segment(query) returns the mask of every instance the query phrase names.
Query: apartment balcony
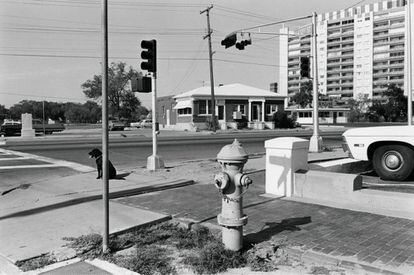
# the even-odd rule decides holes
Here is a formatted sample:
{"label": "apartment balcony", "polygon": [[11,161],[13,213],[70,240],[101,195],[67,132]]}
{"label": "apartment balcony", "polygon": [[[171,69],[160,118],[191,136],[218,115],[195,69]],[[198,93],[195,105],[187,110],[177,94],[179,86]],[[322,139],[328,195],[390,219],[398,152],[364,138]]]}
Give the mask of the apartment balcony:
{"label": "apartment balcony", "polygon": [[404,75],[404,71],[403,69],[401,70],[392,71],[390,70],[388,74],[391,76]]}
{"label": "apartment balcony", "polygon": [[375,79],[374,77],[373,82],[374,85],[379,85],[384,84],[384,85],[388,83],[388,79],[387,78],[383,79]]}
{"label": "apartment balcony", "polygon": [[400,78],[402,79],[391,79],[390,78],[389,83],[395,84],[399,84],[403,85],[404,83],[404,78]]}

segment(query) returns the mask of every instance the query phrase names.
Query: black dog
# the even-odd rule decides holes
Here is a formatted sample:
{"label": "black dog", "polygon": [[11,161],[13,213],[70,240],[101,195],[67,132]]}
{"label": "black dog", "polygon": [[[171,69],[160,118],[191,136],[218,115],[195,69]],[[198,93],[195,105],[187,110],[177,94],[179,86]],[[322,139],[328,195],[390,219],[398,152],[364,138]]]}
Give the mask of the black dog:
{"label": "black dog", "polygon": [[[98,179],[102,178],[103,174],[102,163],[102,152],[98,149],[96,148],[94,149],[88,153],[90,158],[95,158],[98,174],[97,180]],[[116,170],[112,163],[109,160],[109,179],[115,179],[116,177]]]}

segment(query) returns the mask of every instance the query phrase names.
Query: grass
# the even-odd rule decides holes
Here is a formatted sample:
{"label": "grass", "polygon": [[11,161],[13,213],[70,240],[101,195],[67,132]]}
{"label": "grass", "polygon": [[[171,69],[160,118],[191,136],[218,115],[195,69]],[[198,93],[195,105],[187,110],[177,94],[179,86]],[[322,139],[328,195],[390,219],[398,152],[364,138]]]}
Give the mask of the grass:
{"label": "grass", "polygon": [[23,261],[17,261],[16,264],[21,270],[26,272],[27,271],[38,269],[51,264],[56,263],[56,259],[50,255],[49,254],[45,254],[38,257]]}
{"label": "grass", "polygon": [[[156,225],[139,228],[133,231],[116,236],[111,236],[109,242],[110,253],[102,254],[102,235],[94,234],[85,235],[77,238],[65,238],[68,242],[67,246],[74,249],[78,257],[85,259],[101,258],[122,267],[144,275],[157,274],[180,274],[184,270],[191,270],[198,274],[213,274],[225,271],[230,268],[238,268],[250,266],[252,270],[261,271],[269,271],[276,270],[278,264],[286,264],[286,259],[282,250],[272,244],[266,243],[255,246],[249,250],[237,252],[225,249],[221,242],[221,238],[214,234],[206,227],[196,226],[193,230],[189,230],[175,223],[167,222]],[[33,270],[52,263],[54,259],[46,255],[35,260],[21,263],[20,268],[27,270]]]}

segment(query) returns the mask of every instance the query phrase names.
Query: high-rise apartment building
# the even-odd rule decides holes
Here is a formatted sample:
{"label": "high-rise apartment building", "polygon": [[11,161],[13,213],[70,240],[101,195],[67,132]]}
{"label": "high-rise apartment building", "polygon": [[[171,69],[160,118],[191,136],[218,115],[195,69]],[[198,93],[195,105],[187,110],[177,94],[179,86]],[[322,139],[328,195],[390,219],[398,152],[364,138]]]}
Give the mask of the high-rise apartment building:
{"label": "high-rise apartment building", "polygon": [[[404,76],[406,44],[405,33],[407,24],[406,19],[405,0],[394,0],[375,3],[317,15],[317,64],[319,92],[333,99],[345,100],[363,94],[374,99],[381,99],[388,84],[394,83],[404,89]],[[279,74],[279,90],[282,95],[292,96],[299,91],[301,83],[309,80],[300,78],[300,57],[309,55],[312,63],[311,45],[312,41],[311,30],[311,24],[295,30],[285,28],[281,29],[280,45],[279,50],[280,69]],[[414,13],[413,6],[411,3],[411,12]],[[413,26],[413,19],[410,26]]]}

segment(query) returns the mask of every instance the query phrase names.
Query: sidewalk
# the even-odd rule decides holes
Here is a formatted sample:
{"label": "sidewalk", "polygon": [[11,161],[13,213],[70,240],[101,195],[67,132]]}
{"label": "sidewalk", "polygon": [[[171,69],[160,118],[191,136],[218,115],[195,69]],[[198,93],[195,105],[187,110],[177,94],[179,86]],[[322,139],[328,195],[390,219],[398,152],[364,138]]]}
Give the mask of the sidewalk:
{"label": "sidewalk", "polygon": [[[247,162],[244,171],[251,174],[253,181],[244,198],[244,211],[249,217],[249,221],[244,230],[246,242],[284,242],[288,245],[291,256],[313,263],[326,263],[373,272],[412,274],[414,270],[414,221],[372,214],[310,204],[262,196],[264,192],[264,156],[255,156]],[[55,250],[61,259],[70,258],[70,251],[60,249],[63,237],[72,237],[93,232],[97,233],[101,232],[102,216],[102,202],[98,199],[101,193],[100,186],[95,179],[95,173],[86,173],[61,179],[58,197],[49,193],[50,187],[55,182],[51,181],[32,187],[35,195],[21,197],[26,202],[22,206],[11,197],[1,202],[0,227],[2,231],[0,235],[0,253],[12,262]],[[110,201],[111,232],[172,217],[187,223],[199,223],[217,226],[216,217],[221,209],[220,197],[212,182],[213,175],[220,170],[219,164],[213,160],[199,160],[170,164],[168,169],[152,172],[142,169],[137,169],[124,180],[110,180],[112,194],[125,195],[128,191],[140,195],[117,198]],[[309,153],[309,160],[334,159],[345,155],[339,151],[317,153]],[[182,185],[182,187],[144,195],[144,191],[159,190]],[[191,181],[171,181],[171,175],[178,179],[191,179],[197,184],[189,185]],[[72,263],[73,270],[80,267]],[[52,271],[46,274],[60,274]],[[14,199],[19,197],[16,192]],[[97,269],[108,270],[102,267]]]}
{"label": "sidewalk", "polygon": [[[101,233],[103,228],[102,181],[96,179],[96,172],[90,172],[47,180],[30,186],[26,189],[16,189],[1,197],[0,205],[0,256],[12,263],[50,253],[61,259],[71,258],[74,252],[61,250],[67,242],[62,239],[66,237],[76,237],[92,233]],[[123,196],[174,188],[194,183],[193,181],[176,178],[167,180],[153,175],[141,175],[133,172],[123,174],[124,179],[110,180],[109,198],[114,198]],[[169,215],[156,213],[148,210],[131,207],[110,201],[110,233],[124,231],[137,226],[171,219]]]}

